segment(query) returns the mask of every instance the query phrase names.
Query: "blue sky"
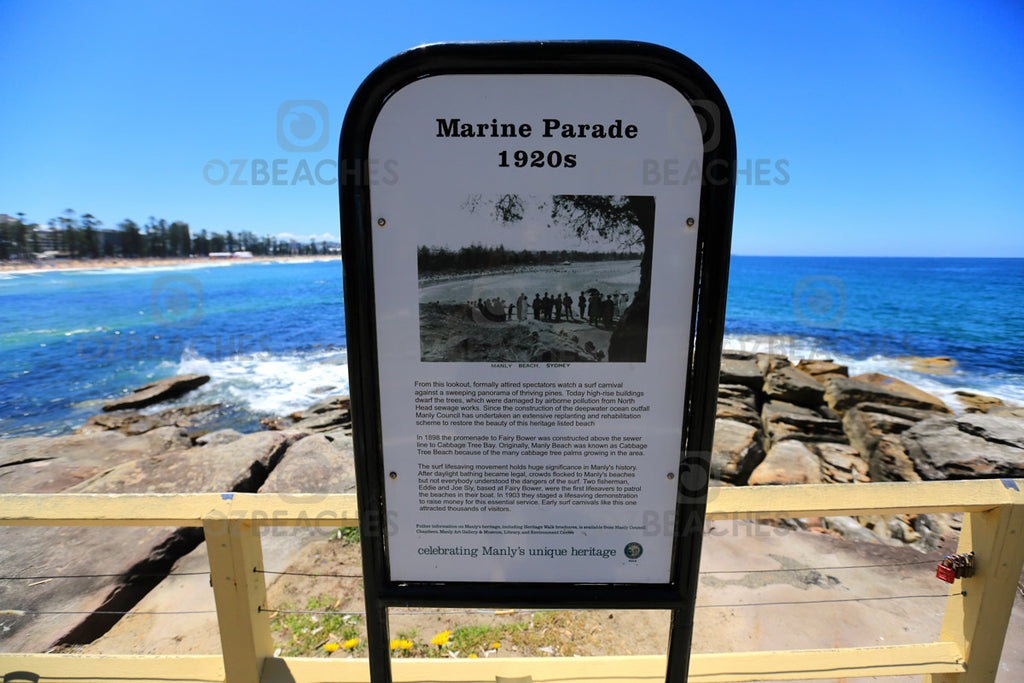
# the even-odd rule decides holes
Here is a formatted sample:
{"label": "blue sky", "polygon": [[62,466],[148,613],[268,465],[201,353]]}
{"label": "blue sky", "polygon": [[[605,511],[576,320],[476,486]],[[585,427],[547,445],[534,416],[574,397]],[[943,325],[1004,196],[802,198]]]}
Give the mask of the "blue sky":
{"label": "blue sky", "polygon": [[[1024,8],[1016,2],[943,3],[506,3],[345,3],[277,4],[0,2],[0,213],[24,212],[30,221],[44,223],[69,208],[94,214],[110,227],[127,218],[143,223],[149,216],[186,221],[194,229],[338,238],[336,185],[219,185],[215,160],[287,158],[292,172],[302,156],[310,163],[335,155],[342,118],[355,88],[370,71],[390,56],[419,44],[442,41],[613,38],[661,43],[692,58],[716,80],[731,108],[737,131],[739,162],[733,253],[787,255],[1024,256]],[[289,100],[317,100],[328,108],[330,139],[322,152],[283,152],[277,141],[277,108]],[[789,180],[757,184],[745,166],[785,163]]]}

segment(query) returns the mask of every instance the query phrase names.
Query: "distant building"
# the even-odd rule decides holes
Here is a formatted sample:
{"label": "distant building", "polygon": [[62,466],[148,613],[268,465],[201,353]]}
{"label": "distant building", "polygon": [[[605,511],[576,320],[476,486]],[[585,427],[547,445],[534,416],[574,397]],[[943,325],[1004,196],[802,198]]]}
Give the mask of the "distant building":
{"label": "distant building", "polygon": [[[62,239],[61,231],[56,228],[40,226],[36,226],[35,232],[36,246],[38,252],[44,254],[48,252],[55,254],[61,251]],[[47,256],[51,258],[54,256]]]}

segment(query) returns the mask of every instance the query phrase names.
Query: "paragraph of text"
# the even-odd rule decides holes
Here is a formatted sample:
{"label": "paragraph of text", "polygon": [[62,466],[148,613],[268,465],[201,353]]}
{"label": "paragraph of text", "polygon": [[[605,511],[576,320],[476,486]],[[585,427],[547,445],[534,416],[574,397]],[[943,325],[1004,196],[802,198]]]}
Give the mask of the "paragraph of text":
{"label": "paragraph of text", "polygon": [[500,427],[594,427],[598,420],[640,420],[650,411],[650,405],[644,402],[645,391],[625,388],[622,382],[507,382],[413,381],[416,423],[420,426]]}
{"label": "paragraph of text", "polygon": [[418,490],[420,509],[426,511],[508,511],[514,506],[559,505],[603,505],[624,506],[637,504],[642,488],[635,483],[637,469],[635,465],[607,464],[478,464],[420,463],[418,474]]}

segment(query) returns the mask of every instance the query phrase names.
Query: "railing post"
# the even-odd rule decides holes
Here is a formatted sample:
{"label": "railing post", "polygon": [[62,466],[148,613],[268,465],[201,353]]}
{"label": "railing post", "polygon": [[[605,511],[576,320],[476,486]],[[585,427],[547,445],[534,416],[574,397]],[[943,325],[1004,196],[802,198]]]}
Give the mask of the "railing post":
{"label": "railing post", "polygon": [[265,581],[262,573],[263,565],[259,528],[245,520],[209,519],[203,522],[209,558],[211,580],[214,591],[224,663],[226,683],[259,683],[264,661],[273,651],[268,614],[259,609],[265,605],[266,593]]}
{"label": "railing post", "polygon": [[[972,577],[959,580],[951,587],[939,640],[955,642],[964,654],[966,671],[958,674],[935,674],[924,679],[930,683],[989,683],[995,679],[1018,581],[1024,561],[1024,499],[1020,505],[1005,505],[983,512],[965,513],[958,552],[975,552],[977,569]],[[962,591],[967,593],[961,597],[956,596]]]}

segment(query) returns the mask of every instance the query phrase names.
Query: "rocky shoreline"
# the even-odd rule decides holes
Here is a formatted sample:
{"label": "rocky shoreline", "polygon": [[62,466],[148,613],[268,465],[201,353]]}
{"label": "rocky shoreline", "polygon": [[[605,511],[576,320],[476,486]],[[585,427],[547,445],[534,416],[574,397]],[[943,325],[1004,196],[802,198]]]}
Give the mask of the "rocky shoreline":
{"label": "rocky shoreline", "polygon": [[[849,378],[847,368],[828,361],[791,362],[782,356],[727,351],[723,356],[714,447],[710,460],[712,484],[728,486],[810,483],[850,483],[1024,476],[1024,411],[985,397],[965,396],[966,412],[956,415],[937,398],[887,376],[870,374]],[[153,406],[201,386],[209,378],[192,375],[159,380],[106,404],[71,436],[0,438],[0,493],[190,493],[215,492],[334,493],[355,491],[349,398],[333,395],[295,414],[261,420],[264,431],[248,434],[218,427],[234,408],[217,403],[153,410]],[[206,557],[200,530],[120,527],[51,528],[1,527],[0,576],[28,578],[0,581],[0,606],[29,614],[0,614],[0,651],[31,651],[88,642],[109,630],[118,617],[98,613],[130,609],[172,570]],[[953,515],[908,515],[893,517],[780,520],[776,523],[854,540],[931,550],[955,538],[960,524]],[[330,529],[296,529],[286,535],[264,535],[264,555],[273,566],[286,567],[310,539],[321,539]]]}
{"label": "rocky shoreline", "polygon": [[[848,377],[848,368],[828,360],[799,360],[794,366],[786,356],[725,350],[722,359],[715,434],[710,475],[713,481],[723,485],[838,484],[896,481],[1024,477],[1024,408],[1008,406],[998,399],[965,392],[957,392],[966,412],[957,415],[940,399],[895,378],[875,373]],[[957,515],[904,515],[896,517],[832,518],[786,521],[805,529],[863,541],[913,545],[921,550],[933,550],[959,530]]]}
{"label": "rocky shoreline", "polygon": [[[233,409],[220,403],[168,408],[155,414],[139,409],[184,395],[210,378],[189,374],[152,383],[103,406],[104,412],[91,418],[71,436],[0,438],[0,493],[193,493],[218,492],[311,493],[350,493],[355,491],[351,428],[347,397],[330,397],[297,414],[264,421],[265,431],[243,434],[236,430],[216,428]],[[0,613],[0,652],[36,652],[90,642],[113,628],[120,616],[102,613],[129,610],[173,570],[205,556],[201,529],[149,527],[0,527],[0,607],[13,612]],[[264,557],[275,566],[287,566],[305,544],[334,530],[305,527],[263,539]]]}

